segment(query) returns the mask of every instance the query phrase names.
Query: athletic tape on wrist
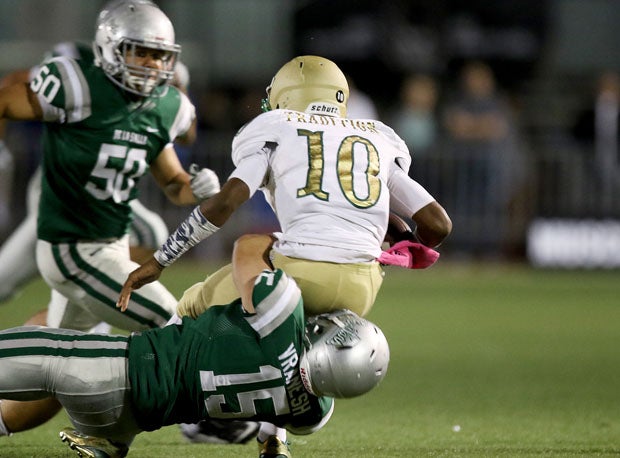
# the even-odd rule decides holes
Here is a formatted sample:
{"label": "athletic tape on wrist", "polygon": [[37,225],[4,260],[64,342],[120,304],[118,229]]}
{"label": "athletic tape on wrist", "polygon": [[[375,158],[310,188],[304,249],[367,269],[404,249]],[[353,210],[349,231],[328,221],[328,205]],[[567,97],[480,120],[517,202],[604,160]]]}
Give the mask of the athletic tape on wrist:
{"label": "athletic tape on wrist", "polygon": [[174,262],[182,255],[192,247],[219,230],[219,228],[207,220],[201,212],[198,205],[191,213],[187,219],[180,224],[173,234],[171,234],[161,248],[153,254],[158,263],[164,267],[168,266]]}

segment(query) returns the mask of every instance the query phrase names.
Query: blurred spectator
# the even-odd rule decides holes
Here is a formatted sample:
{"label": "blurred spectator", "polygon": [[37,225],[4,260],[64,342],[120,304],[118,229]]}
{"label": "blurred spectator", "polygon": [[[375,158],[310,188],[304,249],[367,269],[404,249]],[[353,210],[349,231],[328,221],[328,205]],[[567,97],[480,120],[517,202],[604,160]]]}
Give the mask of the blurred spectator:
{"label": "blurred spectator", "polygon": [[460,72],[458,92],[452,101],[446,104],[443,120],[447,136],[446,157],[453,162],[455,192],[452,204],[457,228],[459,217],[470,222],[463,230],[468,232],[467,240],[482,240],[474,235],[484,231],[486,235],[483,244],[467,247],[470,251],[478,254],[503,255],[508,247],[506,237],[510,232],[510,225],[522,226],[524,213],[514,214],[516,201],[522,199],[525,160],[518,150],[517,130],[512,108],[498,89],[494,73],[487,64],[476,60],[465,63]]}
{"label": "blurred spectator", "polygon": [[450,151],[455,157],[464,159],[463,165],[468,169],[466,176],[460,176],[463,181],[460,185],[470,192],[462,193],[469,200],[463,204],[472,211],[498,210],[507,201],[509,189],[515,177],[511,173],[512,162],[516,159],[516,143],[513,114],[511,108],[498,91],[493,71],[487,64],[476,61],[465,63],[461,71],[459,80],[460,86],[455,100],[446,106],[444,121],[450,144]]}
{"label": "blurred spectator", "polygon": [[437,104],[439,93],[438,84],[432,76],[424,74],[413,74],[406,77],[402,84],[400,92],[400,104],[392,114],[390,123],[398,134],[406,143],[414,157],[428,157],[437,150],[438,136]]}
{"label": "blurred spectator", "polygon": [[573,128],[573,135],[585,148],[593,154],[592,159],[595,176],[600,185],[600,199],[605,202],[615,198],[616,194],[616,187],[620,181],[619,173],[620,169],[620,150],[619,146],[620,136],[620,74],[614,71],[605,71],[598,76],[595,91],[593,98],[588,105],[578,116]]}

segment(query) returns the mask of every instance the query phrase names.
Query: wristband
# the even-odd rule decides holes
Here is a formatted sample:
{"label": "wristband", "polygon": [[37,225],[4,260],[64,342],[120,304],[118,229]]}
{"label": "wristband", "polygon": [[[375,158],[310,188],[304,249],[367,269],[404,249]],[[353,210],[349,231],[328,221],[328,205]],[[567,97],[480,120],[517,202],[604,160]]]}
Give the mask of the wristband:
{"label": "wristband", "polygon": [[192,247],[219,230],[219,228],[207,220],[202,213],[198,205],[191,213],[187,219],[180,224],[173,234],[171,234],[163,245],[153,255],[158,263],[165,268],[170,265]]}

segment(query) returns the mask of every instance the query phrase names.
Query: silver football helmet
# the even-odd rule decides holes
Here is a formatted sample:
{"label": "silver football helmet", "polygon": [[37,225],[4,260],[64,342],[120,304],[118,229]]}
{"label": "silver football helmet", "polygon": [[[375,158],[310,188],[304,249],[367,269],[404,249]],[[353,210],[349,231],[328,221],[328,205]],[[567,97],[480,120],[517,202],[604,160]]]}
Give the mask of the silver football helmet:
{"label": "silver football helmet", "polygon": [[377,326],[348,310],[341,310],[309,318],[306,327],[306,349],[300,359],[300,374],[305,387],[317,396],[328,396],[338,398],[348,398],[361,395],[372,389],[385,377],[389,361],[389,346],[384,334]]}
{"label": "silver football helmet", "polygon": [[[181,48],[175,41],[174,27],[168,17],[152,2],[143,0],[112,2],[111,6],[102,10],[98,18],[93,48],[95,56],[95,64],[101,67],[110,80],[128,92],[146,97],[151,95],[156,87],[167,83],[173,78],[175,67]],[[132,63],[133,58],[144,49],[161,53],[162,64],[160,68],[155,68]]]}
{"label": "silver football helmet", "polygon": [[127,3],[139,3],[148,4],[158,7],[152,0],[110,0],[104,4],[98,15],[96,24],[96,28],[106,19],[110,12],[119,7]]}

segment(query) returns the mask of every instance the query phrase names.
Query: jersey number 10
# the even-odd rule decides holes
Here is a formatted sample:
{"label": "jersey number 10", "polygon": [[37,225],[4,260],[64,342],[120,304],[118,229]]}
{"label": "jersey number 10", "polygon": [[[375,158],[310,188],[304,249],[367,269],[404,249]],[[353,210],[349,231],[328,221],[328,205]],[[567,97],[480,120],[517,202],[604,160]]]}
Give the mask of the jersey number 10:
{"label": "jersey number 10", "polygon": [[[370,141],[360,136],[347,136],[341,141],[337,154],[337,175],[340,188],[346,199],[354,206],[358,208],[368,208],[374,206],[378,201],[381,191],[381,183],[378,177],[380,166],[378,151]],[[323,189],[324,163],[324,152],[323,131],[314,132],[303,129],[298,129],[298,135],[307,137],[309,164],[305,187],[297,189],[297,198],[312,195],[318,199],[328,201],[329,193]],[[366,196],[361,197],[356,194],[354,183],[354,146],[365,148],[367,159],[367,167],[361,179],[365,180],[367,188]]]}

